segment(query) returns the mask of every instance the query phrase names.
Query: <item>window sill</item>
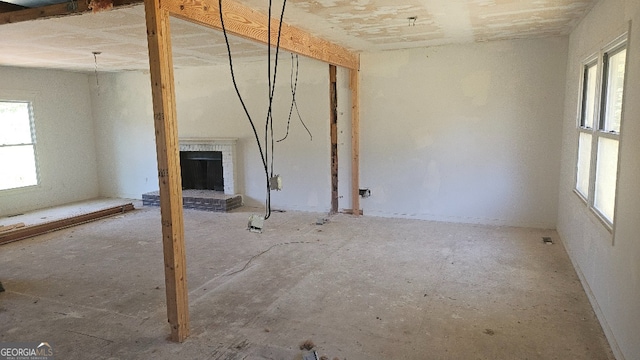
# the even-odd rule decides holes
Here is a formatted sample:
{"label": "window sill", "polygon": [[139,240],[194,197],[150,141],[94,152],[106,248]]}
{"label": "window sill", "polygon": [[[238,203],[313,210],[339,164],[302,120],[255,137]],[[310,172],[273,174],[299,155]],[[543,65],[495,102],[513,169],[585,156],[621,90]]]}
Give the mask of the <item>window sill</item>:
{"label": "window sill", "polygon": [[573,191],[588,209],[590,214],[593,215],[601,225],[613,236],[613,225],[605,218],[592,206],[590,206],[587,199],[577,190],[573,188]]}
{"label": "window sill", "polygon": [[37,185],[32,185],[16,188],[6,189],[0,190],[0,197],[5,196],[9,196],[32,192],[40,190],[42,188],[41,184],[35,184]]}
{"label": "window sill", "polygon": [[605,217],[600,214],[598,210],[593,207],[588,208],[590,209],[591,213],[593,213],[600,223],[607,229],[609,233],[613,235],[613,224],[611,224]]}
{"label": "window sill", "polygon": [[577,196],[584,204],[588,206],[588,201],[587,199],[581,192],[574,188],[573,191],[576,196],[577,194]]}

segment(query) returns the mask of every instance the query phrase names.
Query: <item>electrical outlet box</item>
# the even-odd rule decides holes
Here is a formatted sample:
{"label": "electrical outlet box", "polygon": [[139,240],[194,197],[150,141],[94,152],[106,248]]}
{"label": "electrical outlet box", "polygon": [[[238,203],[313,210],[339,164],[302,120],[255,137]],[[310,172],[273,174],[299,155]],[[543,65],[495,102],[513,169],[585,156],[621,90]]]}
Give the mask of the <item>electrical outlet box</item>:
{"label": "electrical outlet box", "polygon": [[273,190],[279,191],[282,190],[282,178],[279,174],[270,178],[269,185],[270,185],[270,189]]}
{"label": "electrical outlet box", "polygon": [[248,225],[248,229],[252,232],[258,233],[262,233],[262,230],[264,226],[264,220],[265,222],[264,216],[253,214],[249,217]]}

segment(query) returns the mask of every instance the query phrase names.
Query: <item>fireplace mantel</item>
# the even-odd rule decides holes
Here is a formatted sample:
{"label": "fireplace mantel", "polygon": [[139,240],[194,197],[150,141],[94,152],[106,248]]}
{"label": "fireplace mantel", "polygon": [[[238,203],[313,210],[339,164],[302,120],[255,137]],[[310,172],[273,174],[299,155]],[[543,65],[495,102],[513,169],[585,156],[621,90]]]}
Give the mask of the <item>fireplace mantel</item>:
{"label": "fireplace mantel", "polygon": [[179,151],[220,151],[222,155],[224,186],[224,193],[228,195],[235,195],[237,190],[237,175],[236,146],[237,138],[181,138],[179,141]]}

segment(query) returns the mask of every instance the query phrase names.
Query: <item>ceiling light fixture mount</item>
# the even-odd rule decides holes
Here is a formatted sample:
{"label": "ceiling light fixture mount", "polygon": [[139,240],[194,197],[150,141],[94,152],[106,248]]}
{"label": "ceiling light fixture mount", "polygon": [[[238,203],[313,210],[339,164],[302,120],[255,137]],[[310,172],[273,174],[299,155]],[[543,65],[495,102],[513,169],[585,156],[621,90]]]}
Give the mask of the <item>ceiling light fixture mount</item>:
{"label": "ceiling light fixture mount", "polygon": [[94,59],[94,63],[95,65],[94,72],[96,79],[96,85],[99,92],[98,70],[98,67],[97,56],[101,54],[101,52],[99,51],[94,51],[92,52]]}

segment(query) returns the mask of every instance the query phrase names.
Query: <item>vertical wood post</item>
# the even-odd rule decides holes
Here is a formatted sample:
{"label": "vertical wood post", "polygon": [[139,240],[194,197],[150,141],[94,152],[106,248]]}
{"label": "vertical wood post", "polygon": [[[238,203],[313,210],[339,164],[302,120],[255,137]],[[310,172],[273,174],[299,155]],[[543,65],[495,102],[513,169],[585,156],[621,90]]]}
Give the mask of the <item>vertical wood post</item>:
{"label": "vertical wood post", "polygon": [[152,93],[160,197],[166,293],[168,321],[171,329],[171,341],[181,342],[189,336],[188,292],[186,274],[186,256],[185,252],[182,196],[175,94],[169,23],[170,19],[168,11],[161,9],[159,0],[145,0],[145,7]]}
{"label": "vertical wood post", "polygon": [[336,66],[332,65],[329,65],[329,75],[330,80],[329,84],[330,104],[330,130],[331,152],[331,213],[338,213],[338,153],[337,140],[338,136],[337,131],[337,84]]}
{"label": "vertical wood post", "polygon": [[351,101],[351,131],[352,161],[351,165],[352,177],[351,189],[353,214],[357,216],[361,214],[359,200],[360,200],[359,191],[359,122],[360,118],[359,95],[359,71],[356,69],[350,69],[350,79]]}

